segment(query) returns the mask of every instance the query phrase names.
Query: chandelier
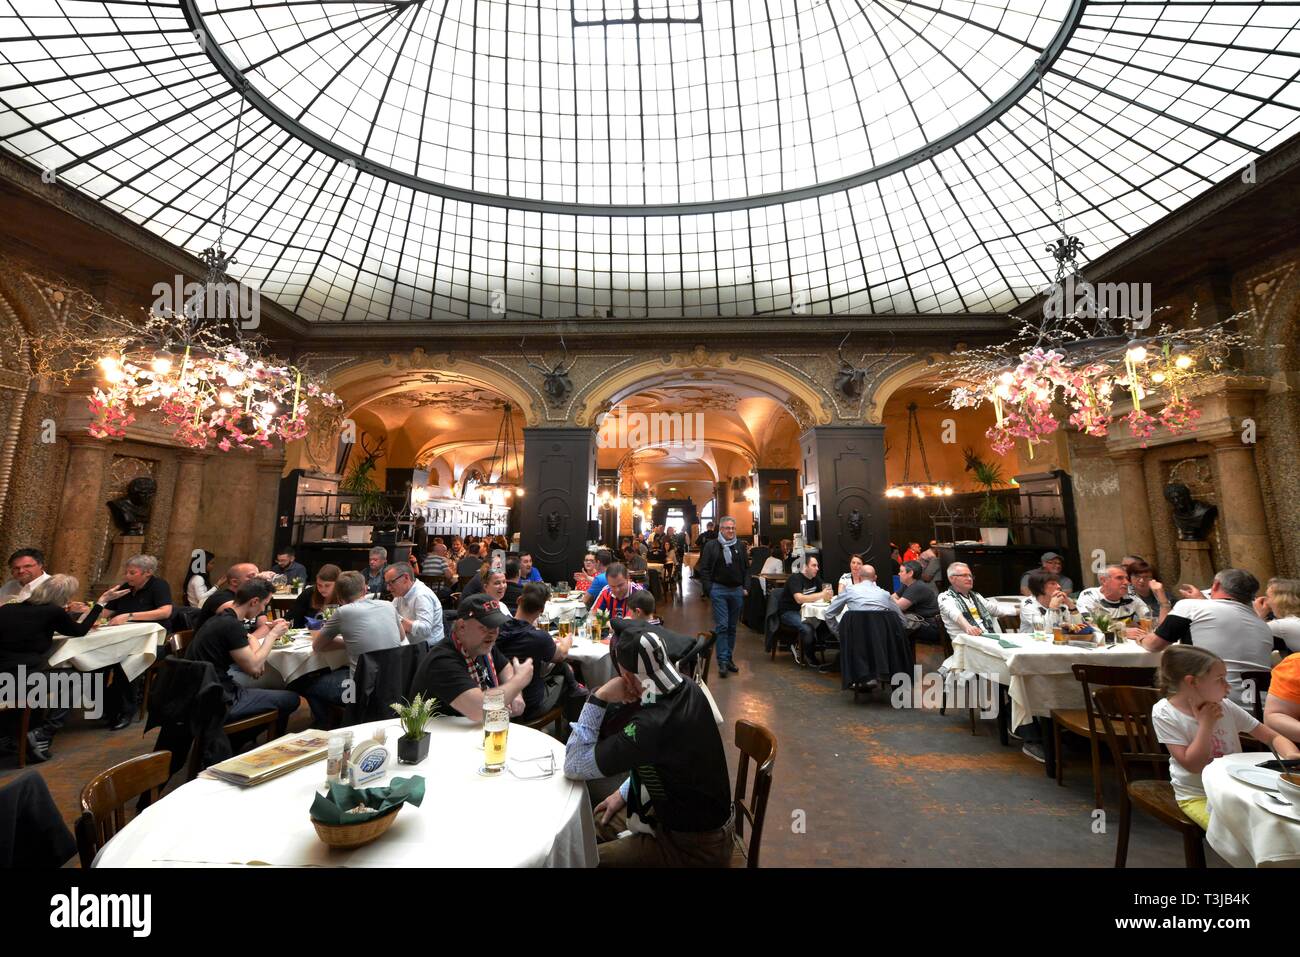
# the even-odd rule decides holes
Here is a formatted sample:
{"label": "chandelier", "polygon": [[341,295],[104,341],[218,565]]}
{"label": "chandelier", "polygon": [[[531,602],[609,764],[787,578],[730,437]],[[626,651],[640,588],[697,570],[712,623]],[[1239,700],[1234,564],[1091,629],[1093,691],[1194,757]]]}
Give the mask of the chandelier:
{"label": "chandelier", "polygon": [[[886,489],[886,497],[897,498],[914,497],[918,498],[951,496],[954,491],[950,485],[933,483],[924,447],[924,443],[917,416],[918,405],[913,401],[907,407],[908,414],[907,439],[902,482]],[[926,479],[925,483],[909,481],[913,434],[915,434],[917,445]]]}
{"label": "chandelier", "polygon": [[1203,327],[1197,325],[1195,305],[1184,329],[1163,325],[1152,331],[1149,284],[1090,284],[1082,275],[1079,260],[1084,243],[1067,232],[1043,83],[1044,69],[1040,64],[1038,82],[1055,202],[1055,224],[1059,237],[1046,248],[1055,263],[1053,282],[1043,291],[1042,316],[1025,321],[1011,340],[1000,345],[958,353],[943,364],[943,390],[951,390],[946,403],[955,409],[992,404],[996,423],[985,432],[995,453],[1005,456],[1020,439],[1027,443],[1029,456],[1065,422],[1086,434],[1104,438],[1126,404],[1132,407],[1121,416],[1143,448],[1159,426],[1176,435],[1191,429],[1201,414],[1188,397],[1193,383],[1222,371],[1234,351],[1258,347],[1234,327],[1241,314]]}
{"label": "chandelier", "polygon": [[523,458],[513,419],[513,406],[507,402],[502,405],[503,412],[494,443],[492,455],[488,460],[486,470],[476,489],[480,502],[497,506],[507,505],[512,498],[524,496],[524,487],[520,481],[506,478],[517,467]]}

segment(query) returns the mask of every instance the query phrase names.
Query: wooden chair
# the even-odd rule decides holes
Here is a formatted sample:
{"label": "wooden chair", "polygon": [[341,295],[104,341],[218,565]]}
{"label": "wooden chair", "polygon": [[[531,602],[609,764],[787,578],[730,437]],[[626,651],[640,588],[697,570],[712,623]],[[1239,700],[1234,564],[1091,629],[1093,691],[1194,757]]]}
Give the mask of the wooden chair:
{"label": "wooden chair", "polygon": [[445,576],[437,576],[420,574],[416,576],[420,582],[424,584],[436,593],[440,589],[446,586],[446,580]]}
{"label": "wooden chair", "polygon": [[18,711],[18,728],[15,738],[15,742],[17,750],[17,767],[22,770],[26,765],[28,743],[26,738],[30,730],[30,710],[24,706],[16,706],[14,707],[0,707],[0,712],[14,710]]}
{"label": "wooden chair", "polygon": [[[182,654],[192,641],[194,634],[192,629],[177,630],[164,641],[168,654]],[[157,661],[146,671],[143,692],[141,697],[138,717],[143,719],[146,713],[148,700],[157,672],[159,665]]]}
{"label": "wooden chair", "polygon": [[169,777],[170,752],[162,751],[134,757],[97,774],[82,790],[80,798],[81,814],[75,824],[76,839],[82,868],[89,869],[97,853],[126,823],[126,804],[146,792],[150,803],[157,800]]}
{"label": "wooden chair", "polygon": [[685,676],[690,678],[698,683],[707,683],[714,647],[716,643],[716,633],[712,631],[697,633],[695,645],[677,662],[678,670]]}
{"label": "wooden chair", "polygon": [[549,711],[526,723],[526,726],[536,730],[544,730],[549,727],[553,728],[552,736],[564,742],[566,735],[566,722],[562,704],[558,705]]}
{"label": "wooden chair", "polygon": [[1100,760],[1101,740],[1105,731],[1093,707],[1092,686],[1114,686],[1153,687],[1155,680],[1155,667],[1126,667],[1074,664],[1071,670],[1082,686],[1085,707],[1081,709],[1052,709],[1050,713],[1053,730],[1057,785],[1063,786],[1064,755],[1062,747],[1062,732],[1067,731],[1090,740],[1095,807],[1104,809]]}
{"label": "wooden chair", "polygon": [[[771,786],[774,763],[777,749],[777,740],[771,731],[762,725],[742,719],[735,723],[735,743],[740,751],[733,806],[737,852],[744,857],[748,868],[758,868],[763,827]],[[756,763],[752,793],[747,796],[748,775],[751,760]],[[747,821],[752,828],[747,847],[744,839],[744,826]]]}
{"label": "wooden chair", "polygon": [[[1117,686],[1098,688],[1092,696],[1121,779],[1121,816],[1116,855],[1116,868],[1125,868],[1133,805],[1180,833],[1183,841],[1186,867],[1202,868],[1206,867],[1203,844],[1204,832],[1177,804],[1171,784],[1166,779],[1169,757],[1157,740],[1152,723],[1152,709],[1161,698],[1160,692],[1152,688]],[[1157,777],[1153,780],[1133,778],[1133,769],[1148,763]]]}

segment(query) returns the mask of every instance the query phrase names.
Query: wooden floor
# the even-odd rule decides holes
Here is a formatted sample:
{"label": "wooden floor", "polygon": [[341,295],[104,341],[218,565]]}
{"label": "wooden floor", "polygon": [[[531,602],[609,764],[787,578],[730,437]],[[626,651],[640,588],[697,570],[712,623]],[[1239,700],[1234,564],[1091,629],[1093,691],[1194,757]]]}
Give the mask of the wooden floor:
{"label": "wooden floor", "polygon": [[[991,720],[972,737],[966,712],[894,709],[883,692],[854,704],[850,693],[839,691],[839,676],[800,669],[786,652],[771,661],[763,651],[761,636],[742,627],[734,656],[741,673],[724,681],[712,676],[710,686],[727,722],[723,735],[735,769],[734,722],[741,717],[767,725],[778,737],[779,747],[762,853],[763,866],[985,866],[1110,867],[1113,862],[1119,798],[1109,763],[1105,765],[1107,821],[1094,821],[1087,749],[1067,749],[1066,787],[1060,788],[1044,774],[1043,766],[999,742]],[[98,770],[150,749],[157,732],[142,736],[142,723],[117,733],[76,721],[55,739],[53,760],[36,766],[71,822],[80,789]],[[1138,815],[1130,843],[1129,866],[1183,866],[1181,844],[1177,834]],[[690,633],[712,628],[708,605],[689,581],[685,601],[660,609],[668,626]],[[927,672],[937,669],[940,657],[938,647],[918,646],[918,661]],[[0,787],[17,774],[13,757],[0,758]],[[291,730],[307,726],[310,716],[305,704],[291,722]],[[1211,867],[1225,865],[1206,847]]]}

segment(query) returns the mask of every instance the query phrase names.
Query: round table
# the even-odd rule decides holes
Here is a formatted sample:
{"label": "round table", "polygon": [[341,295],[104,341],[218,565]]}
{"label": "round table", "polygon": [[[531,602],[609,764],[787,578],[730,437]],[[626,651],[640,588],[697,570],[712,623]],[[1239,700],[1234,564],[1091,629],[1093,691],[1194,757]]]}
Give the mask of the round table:
{"label": "round table", "polygon": [[148,670],[158,656],[157,649],[166,640],[166,630],[161,624],[154,622],[134,622],[120,625],[97,627],[81,637],[55,636],[55,647],[48,660],[50,667],[69,666],[81,672],[90,672],[115,665],[120,665],[128,680],[133,680]]}
{"label": "round table", "polygon": [[1210,826],[1206,835],[1207,843],[1233,867],[1300,867],[1300,824],[1283,818],[1259,806],[1257,797],[1268,792],[1230,777],[1231,768],[1256,764],[1272,759],[1270,753],[1246,752],[1222,756],[1212,761],[1202,772],[1202,780],[1210,810]]}
{"label": "round table", "polygon": [[[282,648],[275,648],[269,653],[266,662],[268,669],[273,669],[281,679],[280,687],[286,686],[299,677],[324,669],[332,670],[349,664],[346,650],[341,649],[324,652],[318,652],[313,649],[312,639],[308,637],[296,637],[292,644]],[[275,687],[275,685],[258,683],[257,687]]]}
{"label": "round table", "polygon": [[585,683],[593,692],[615,675],[615,667],[608,642],[584,641],[575,636],[566,660],[579,665]]}
{"label": "round table", "polygon": [[[586,784],[563,777],[564,745],[544,733],[512,723],[508,740],[508,762],[524,774],[535,773],[541,762],[525,760],[553,753],[556,763],[553,777],[528,780],[506,771],[495,777],[480,776],[482,727],[463,718],[439,718],[430,724],[430,755],[418,766],[394,764],[387,776],[367,786],[384,786],[393,778],[421,774],[427,783],[422,805],[402,807],[390,831],[372,844],[352,850],[331,850],[318,839],[308,814],[315,792],[324,782],[324,759],[248,789],[202,775],[146,809],[105,846],[94,863],[98,867],[238,866],[259,863],[281,866],[560,867],[596,866],[597,858],[594,826]],[[395,752],[399,725],[393,720],[354,726],[354,740],[361,742],[379,725],[389,726],[389,743]]]}

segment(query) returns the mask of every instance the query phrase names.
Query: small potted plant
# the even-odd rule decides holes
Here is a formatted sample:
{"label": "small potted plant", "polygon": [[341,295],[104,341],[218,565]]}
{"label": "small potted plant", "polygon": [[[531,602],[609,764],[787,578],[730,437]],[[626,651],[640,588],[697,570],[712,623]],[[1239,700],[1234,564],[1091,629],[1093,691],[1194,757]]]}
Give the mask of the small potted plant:
{"label": "small potted plant", "polygon": [[428,756],[430,736],[425,728],[434,715],[434,709],[437,703],[437,698],[423,699],[422,695],[417,694],[416,698],[403,704],[394,703],[390,706],[397,713],[404,732],[398,740],[398,763],[415,765],[420,763]]}
{"label": "small potted plant", "polygon": [[992,493],[996,488],[1007,484],[999,465],[984,461],[969,447],[963,450],[965,459],[965,470],[971,472],[975,483],[984,491],[984,497],[977,509],[977,516],[980,523],[981,539],[985,545],[1004,546],[1008,544],[1009,530],[1006,526],[1007,514],[1002,504]]}

